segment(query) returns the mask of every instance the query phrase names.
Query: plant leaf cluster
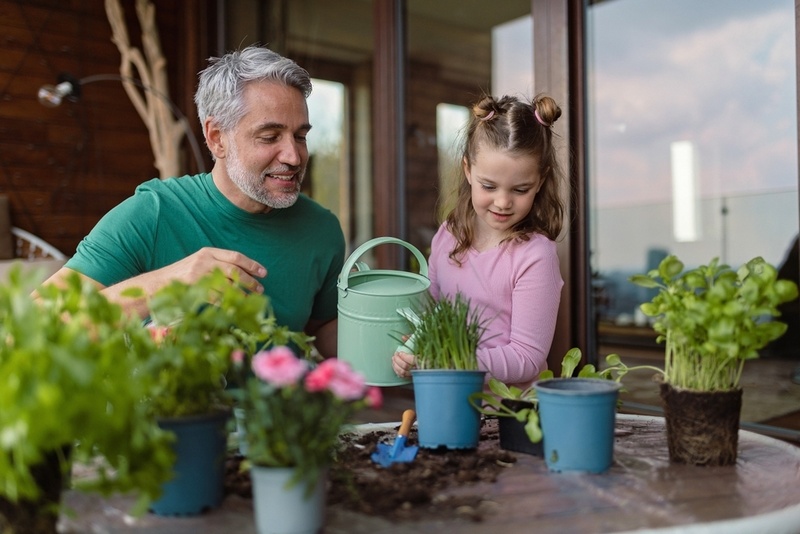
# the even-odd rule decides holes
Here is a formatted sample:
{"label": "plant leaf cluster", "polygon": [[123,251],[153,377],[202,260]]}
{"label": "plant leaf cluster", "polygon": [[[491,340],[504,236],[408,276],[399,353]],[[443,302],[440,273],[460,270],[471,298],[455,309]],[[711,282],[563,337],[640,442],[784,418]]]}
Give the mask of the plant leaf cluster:
{"label": "plant leaf cluster", "polygon": [[127,319],[119,306],[109,302],[91,283],[86,283],[76,274],[67,277],[62,286],[48,285],[38,288],[37,298],[31,294],[40,279],[37,272],[26,272],[16,265],[0,289],[0,398],[0,494],[12,501],[36,499],[41,492],[31,474],[31,468],[42,463],[46,456],[58,455],[63,472],[68,472],[72,462],[92,462],[97,476],[80,481],[80,488],[107,494],[137,489],[140,496],[135,512],[143,513],[150,499],[160,496],[162,483],[169,477],[174,457],[170,443],[170,434],[159,429],[141,401],[148,393],[151,383],[147,374],[141,373],[147,354],[141,350],[150,340],[138,320]]}
{"label": "plant leaf cluster", "polygon": [[405,345],[416,355],[416,368],[421,369],[478,370],[478,362],[476,352],[486,330],[485,322],[481,317],[481,310],[471,306],[470,300],[460,292],[451,297],[442,296],[437,302],[429,294],[417,312],[418,320],[410,322],[412,333]]}
{"label": "plant leaf cluster", "polygon": [[[151,410],[156,417],[175,417],[208,413],[231,406],[231,398],[227,391],[227,379],[231,366],[231,353],[238,349],[250,354],[274,344],[285,344],[291,342],[307,353],[312,338],[300,333],[289,332],[287,328],[277,324],[267,296],[243,290],[238,284],[232,283],[222,271],[218,269],[192,284],[174,280],[147,299],[152,331],[159,332],[145,349],[149,354],[145,371],[155,377],[155,384],[147,400]],[[141,291],[136,289],[126,294],[137,296]]]}
{"label": "plant leaf cluster", "polygon": [[[542,438],[542,432],[539,423],[536,391],[532,385],[524,389],[514,386],[510,386],[495,378],[490,378],[488,385],[490,392],[475,392],[469,398],[470,404],[481,413],[485,415],[498,417],[511,417],[524,424],[526,434],[532,443],[538,443]],[[606,358],[607,367],[599,372],[593,364],[585,364],[579,371],[577,377],[582,378],[610,379],[619,382],[625,374],[631,371],[645,368],[661,372],[658,368],[647,366],[627,367],[617,354],[608,354]],[[582,351],[575,346],[567,352],[562,360],[560,378],[571,378],[580,364],[582,357]],[[531,407],[516,411],[504,404],[503,400],[525,401],[531,403]],[[547,369],[539,375],[538,380],[550,379],[556,377],[551,369]]]}
{"label": "plant leaf cluster", "polygon": [[709,264],[686,270],[683,263],[673,254],[662,260],[657,269],[629,278],[633,283],[643,287],[659,289],[651,301],[642,304],[640,308],[646,315],[656,318],[652,328],[659,334],[657,341],[665,343],[664,381],[675,387],[701,391],[724,391],[738,388],[745,361],[758,358],[758,351],[785,333],[787,324],[773,319],[779,316],[778,305],[798,298],[797,284],[789,280],[779,280],[777,270],[761,257],[753,258],[736,271],[714,258]]}

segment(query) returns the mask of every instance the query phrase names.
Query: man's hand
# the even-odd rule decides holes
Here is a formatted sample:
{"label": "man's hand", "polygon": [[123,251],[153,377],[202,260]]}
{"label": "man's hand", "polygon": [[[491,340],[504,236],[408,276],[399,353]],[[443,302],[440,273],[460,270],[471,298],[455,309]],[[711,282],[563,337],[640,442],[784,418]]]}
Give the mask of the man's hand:
{"label": "man's hand", "polygon": [[266,269],[260,264],[236,251],[209,247],[205,247],[193,254],[161,269],[135,277],[133,281],[148,277],[148,286],[154,291],[174,280],[178,280],[188,284],[193,283],[214,270],[218,268],[232,281],[237,280],[238,285],[250,291],[262,293],[264,288],[256,278],[264,278],[267,274]]}
{"label": "man's hand", "polygon": [[[127,314],[135,314],[144,318],[147,314],[147,304],[146,297],[151,295],[174,280],[178,280],[188,284],[195,282],[218,267],[232,282],[237,278],[237,285],[246,290],[262,293],[264,288],[256,278],[264,278],[268,273],[262,265],[238,252],[230,250],[206,247],[172,264],[157,270],[142,274],[107,287],[83,275],[82,277],[95,283],[110,301],[118,303]],[[63,284],[62,280],[73,270],[66,268],[62,268],[43,283]],[[130,288],[140,288],[146,296],[139,298],[123,296],[123,292]]]}

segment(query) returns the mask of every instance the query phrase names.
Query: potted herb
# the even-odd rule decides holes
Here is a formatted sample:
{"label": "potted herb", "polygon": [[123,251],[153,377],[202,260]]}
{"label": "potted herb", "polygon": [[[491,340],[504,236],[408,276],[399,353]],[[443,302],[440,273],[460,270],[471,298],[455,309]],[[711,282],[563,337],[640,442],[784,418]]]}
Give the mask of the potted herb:
{"label": "potted herb", "polygon": [[142,349],[149,341],[139,322],[127,319],[120,307],[107,301],[93,285],[83,283],[77,273],[66,278],[63,287],[52,285],[40,287],[36,299],[30,294],[40,279],[35,271],[27,273],[15,266],[0,289],[0,371],[4,383],[0,390],[0,426],[3,436],[0,440],[0,524],[3,532],[25,534],[54,533],[62,489],[73,462],[92,463],[94,475],[75,481],[76,487],[103,493],[137,491],[140,497],[134,512],[145,512],[150,499],[157,497],[172,465],[173,458],[168,435],[157,427],[141,401],[151,386],[150,375],[141,372],[147,355]]}
{"label": "potted herb", "polygon": [[470,395],[469,400],[473,407],[482,414],[498,418],[499,444],[502,449],[542,456],[541,442],[542,436],[537,409],[536,393],[532,386],[524,389],[514,386],[510,386],[495,378],[490,378],[488,384],[489,392],[477,392]]}
{"label": "potted herb", "polygon": [[411,320],[411,335],[406,342],[406,347],[416,355],[416,369],[411,371],[416,406],[419,446],[429,448],[469,449],[477,446],[480,429],[480,414],[469,404],[469,395],[483,388],[486,372],[478,369],[476,350],[486,330],[479,310],[470,305],[469,299],[458,293],[453,298],[442,297],[437,301],[430,297],[425,300],[415,318]]}
{"label": "potted herb", "polygon": [[283,533],[318,532],[324,523],[325,494],[328,469],[340,444],[339,434],[355,412],[366,407],[379,407],[381,403],[380,388],[367,386],[363,375],[354,371],[346,361],[329,358],[316,365],[306,359],[297,358],[288,347],[278,344],[269,350],[262,350],[250,358],[242,351],[234,351],[232,358],[243,386],[236,394],[245,413],[244,423],[247,446],[247,459],[252,480],[256,522],[259,532]]}
{"label": "potted herb", "polygon": [[[150,507],[158,515],[194,515],[219,505],[223,497],[224,481],[224,463],[227,441],[227,426],[233,402],[228,387],[231,353],[237,349],[253,354],[260,346],[270,344],[275,335],[285,330],[277,325],[266,295],[244,291],[218,269],[191,284],[175,280],[148,298],[150,343],[145,371],[156,378],[146,405],[161,427],[176,434],[175,448],[177,456],[173,478],[165,485],[162,497]],[[303,344],[307,338],[298,335],[297,341]],[[138,295],[140,290],[132,290],[129,294]]]}
{"label": "potted herb", "polygon": [[779,315],[778,306],[798,297],[797,285],[789,280],[779,280],[776,269],[760,257],[753,258],[736,270],[713,259],[709,264],[685,270],[684,265],[676,256],[670,255],[661,261],[657,269],[631,277],[631,281],[639,286],[658,289],[651,301],[640,305],[646,315],[656,318],[653,327],[658,334],[657,341],[665,343],[665,362],[660,392],[664,407],[670,458],[673,462],[700,465],[730,465],[736,462],[742,393],[740,381],[745,361],[757,358],[761,349],[784,333],[788,325],[773,319]]}
{"label": "potted herb", "polygon": [[[470,395],[470,402],[479,412],[485,415],[498,418],[499,440],[502,449],[542,456],[542,432],[539,418],[537,392],[533,385],[524,389],[506,384],[492,377],[488,382],[489,392],[478,392]],[[619,382],[622,376],[630,370],[621,361],[617,354],[611,354],[606,357],[607,367],[598,372],[593,364],[585,364],[578,373],[577,378],[592,378],[613,379]],[[567,352],[562,360],[560,378],[571,378],[580,364],[582,357],[581,349],[573,348]],[[548,369],[541,373],[537,380],[547,380],[555,377],[553,371]]]}

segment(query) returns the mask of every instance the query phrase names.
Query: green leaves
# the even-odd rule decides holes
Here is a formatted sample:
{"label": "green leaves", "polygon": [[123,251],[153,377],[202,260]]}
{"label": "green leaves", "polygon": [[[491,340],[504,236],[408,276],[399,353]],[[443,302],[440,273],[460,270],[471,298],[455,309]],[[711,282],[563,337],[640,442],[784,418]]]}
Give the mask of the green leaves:
{"label": "green leaves", "polygon": [[277,326],[267,297],[263,294],[244,291],[218,269],[192,284],[174,281],[156,292],[147,302],[153,327],[157,334],[139,349],[147,354],[144,372],[156,378],[148,403],[153,414],[160,417],[171,417],[206,413],[230,403],[225,391],[231,363],[231,353],[238,348],[251,355],[261,348],[292,341],[302,350],[307,350],[311,338],[300,333],[290,333],[287,328]]}
{"label": "green leaves", "polygon": [[136,375],[144,361],[132,348],[144,333],[139,322],[124,317],[120,308],[106,300],[92,284],[83,282],[77,274],[68,277],[62,288],[52,285],[38,288],[38,301],[30,295],[38,279],[35,273],[26,273],[19,267],[14,267],[5,282],[0,285],[0,340],[0,375],[3,385],[0,391],[0,494],[13,500],[36,497],[39,492],[30,471],[47,456],[69,450],[69,459],[61,455],[62,468],[67,469],[72,462],[93,462],[96,478],[81,480],[82,488],[103,492],[139,490],[143,500],[156,497],[169,474],[173,458],[168,435],[159,429],[148,415],[141,400],[149,390],[148,377]]}
{"label": "green leaves", "polygon": [[641,305],[640,309],[647,315],[655,318],[653,328],[659,335],[658,340],[666,343],[665,381],[676,387],[707,391],[728,390],[738,388],[744,361],[758,357],[758,351],[785,332],[787,325],[772,319],[779,315],[778,306],[798,297],[797,285],[790,280],[777,280],[777,270],[760,257],[753,258],[736,271],[714,259],[709,264],[685,271],[683,263],[672,255],[664,259],[656,270],[652,270],[645,275],[633,275],[629,281],[646,288],[659,288],[659,292],[650,301]]}
{"label": "green leaves", "polygon": [[410,339],[413,343],[413,347],[409,347],[416,355],[416,364],[419,369],[445,369],[476,370],[478,366],[476,351],[486,329],[481,318],[481,310],[471,307],[469,299],[459,293],[453,298],[443,297],[436,301],[429,297],[418,312],[419,322],[411,324],[412,332]]}
{"label": "green leaves", "polygon": [[[525,430],[531,442],[535,443],[542,439],[542,435],[536,406],[538,402],[535,389],[531,386],[523,390],[513,386],[508,386],[502,382],[492,377],[487,384],[491,393],[483,391],[471,394],[468,399],[471,405],[481,414],[499,417],[512,417],[521,422],[525,422]],[[578,373],[578,378],[612,379],[619,382],[627,372],[643,369],[650,369],[661,373],[658,369],[648,366],[627,367],[617,354],[609,354],[606,358],[607,367],[599,372],[592,363],[584,365]],[[575,347],[569,350],[562,359],[561,370],[561,378],[571,378],[580,364],[583,355],[579,348]],[[505,404],[503,400],[527,401],[533,404],[534,408],[515,411]],[[553,372],[548,369],[539,374],[538,381],[554,378]]]}

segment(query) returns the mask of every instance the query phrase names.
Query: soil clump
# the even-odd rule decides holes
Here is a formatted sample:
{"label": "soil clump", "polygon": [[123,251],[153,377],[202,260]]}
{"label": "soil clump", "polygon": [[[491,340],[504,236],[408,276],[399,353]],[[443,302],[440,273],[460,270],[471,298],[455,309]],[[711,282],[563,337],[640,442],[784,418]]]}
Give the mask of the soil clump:
{"label": "soil clump", "polygon": [[[515,454],[499,448],[497,419],[485,419],[482,424],[478,448],[468,450],[420,449],[412,462],[392,464],[388,467],[381,467],[370,459],[379,442],[392,443],[397,429],[344,435],[343,446],[330,470],[327,500],[328,507],[336,505],[352,511],[398,521],[431,518],[444,519],[458,517],[480,522],[490,510],[482,504],[483,499],[478,496],[456,496],[447,494],[447,489],[482,482],[492,483],[503,470],[512,466],[516,461]],[[252,498],[252,488],[248,471],[240,469],[241,456],[235,455],[228,458],[226,478],[226,493],[233,493],[245,498]],[[411,429],[406,446],[417,445],[416,429]]]}

